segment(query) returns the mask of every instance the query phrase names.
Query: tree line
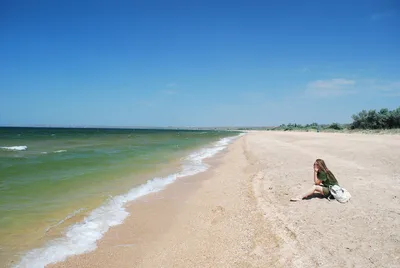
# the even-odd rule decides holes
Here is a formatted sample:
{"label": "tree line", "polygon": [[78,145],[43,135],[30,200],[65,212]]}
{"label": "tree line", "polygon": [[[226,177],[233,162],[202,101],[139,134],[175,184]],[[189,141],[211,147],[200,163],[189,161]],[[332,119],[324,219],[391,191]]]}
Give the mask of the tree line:
{"label": "tree line", "polygon": [[374,110],[368,110],[370,111],[363,110],[357,114],[352,115],[352,123],[348,124],[330,123],[332,124],[321,124],[315,123],[303,125],[294,123],[280,125],[280,126],[272,129],[279,130],[283,130],[287,131],[294,130],[313,130],[331,129],[335,130],[350,129],[358,130],[356,129],[391,129],[400,128],[400,107],[396,108],[398,109],[391,110],[384,108],[378,111]]}
{"label": "tree line", "polygon": [[352,116],[353,121],[351,124],[351,129],[387,129],[400,128],[400,107],[396,108],[398,109],[391,110],[384,108],[378,111],[374,110],[370,110],[368,111],[364,110]]}

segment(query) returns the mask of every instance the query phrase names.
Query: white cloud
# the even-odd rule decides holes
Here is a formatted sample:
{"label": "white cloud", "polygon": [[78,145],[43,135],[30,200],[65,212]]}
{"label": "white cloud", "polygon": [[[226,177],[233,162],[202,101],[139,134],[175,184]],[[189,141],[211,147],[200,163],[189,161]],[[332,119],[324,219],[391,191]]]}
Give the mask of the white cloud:
{"label": "white cloud", "polygon": [[310,82],[307,86],[306,93],[312,95],[319,97],[326,97],[337,96],[356,93],[355,87],[356,81],[342,78],[335,78],[337,79],[323,80],[318,80]]}
{"label": "white cloud", "polygon": [[154,101],[147,100],[143,99],[140,99],[136,101],[136,104],[142,106],[146,107],[151,108],[156,106],[156,102]]}
{"label": "white cloud", "polygon": [[382,91],[393,91],[400,90],[400,81],[398,82],[393,82],[381,83],[374,86],[374,88],[379,90]]}
{"label": "white cloud", "polygon": [[376,21],[387,18],[391,17],[395,15],[395,10],[391,10],[389,11],[388,11],[376,13],[372,15],[371,16],[371,20]]}
{"label": "white cloud", "polygon": [[375,80],[371,82],[369,86],[374,90],[379,92],[383,94],[381,95],[388,96],[393,96],[397,97],[400,96],[400,81],[389,81],[391,82],[385,81],[377,81]]}
{"label": "white cloud", "polygon": [[397,91],[393,92],[391,92],[383,94],[384,96],[391,97],[400,97],[400,91],[395,92]]}
{"label": "white cloud", "polygon": [[170,95],[174,95],[178,93],[178,91],[174,90],[163,90],[161,91],[163,94]]}
{"label": "white cloud", "polygon": [[303,67],[299,69],[298,70],[298,71],[304,73],[312,71],[307,67]]}
{"label": "white cloud", "polygon": [[167,95],[174,95],[178,94],[178,90],[175,88],[179,85],[178,84],[174,82],[170,82],[172,83],[169,83],[165,85],[166,89],[158,91],[162,94]]}

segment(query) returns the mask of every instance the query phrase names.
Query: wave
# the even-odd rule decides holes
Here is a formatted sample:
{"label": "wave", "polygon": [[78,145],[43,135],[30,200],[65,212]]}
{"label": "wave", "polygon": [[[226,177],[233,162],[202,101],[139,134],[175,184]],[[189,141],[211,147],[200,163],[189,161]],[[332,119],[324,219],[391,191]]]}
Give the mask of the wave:
{"label": "wave", "polygon": [[68,152],[65,150],[55,150],[57,151],[53,151],[53,153],[59,153]]}
{"label": "wave", "polygon": [[66,216],[66,217],[55,224],[49,227],[45,230],[45,233],[47,233],[52,229],[62,224],[66,221],[74,217],[80,213],[86,210],[86,208],[81,208],[79,209],[78,209],[71,213]]}
{"label": "wave", "polygon": [[28,147],[24,145],[25,146],[18,146],[4,147],[0,147],[1,150],[12,151],[22,151],[27,150]]}
{"label": "wave", "polygon": [[193,175],[207,170],[209,166],[202,162],[205,159],[213,156],[224,149],[230,143],[243,134],[240,135],[221,139],[210,147],[202,149],[191,154],[185,159],[180,172],[175,173],[162,178],[154,178],[141,185],[130,190],[128,193],[111,198],[100,207],[93,210],[83,221],[73,225],[68,228],[64,237],[53,240],[47,243],[44,247],[31,250],[24,255],[19,263],[15,267],[41,268],[51,263],[59,262],[65,260],[68,256],[81,254],[92,251],[96,249],[96,241],[100,239],[107,232],[110,227],[121,224],[129,214],[125,208],[125,204],[148,194],[163,190],[168,185],[180,178]]}
{"label": "wave", "polygon": [[[57,150],[55,151],[51,152],[53,153],[60,153],[67,152],[67,150]],[[48,154],[48,152],[41,152],[41,154]]]}

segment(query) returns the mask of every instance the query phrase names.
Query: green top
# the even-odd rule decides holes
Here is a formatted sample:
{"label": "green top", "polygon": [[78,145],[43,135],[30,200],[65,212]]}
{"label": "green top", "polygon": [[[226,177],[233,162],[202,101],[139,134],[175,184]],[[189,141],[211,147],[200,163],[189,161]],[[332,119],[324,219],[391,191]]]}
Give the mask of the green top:
{"label": "green top", "polygon": [[338,183],[338,181],[334,178],[329,178],[326,173],[322,171],[318,171],[318,172],[317,176],[320,181],[322,181],[323,186],[328,187],[333,185],[337,185]]}

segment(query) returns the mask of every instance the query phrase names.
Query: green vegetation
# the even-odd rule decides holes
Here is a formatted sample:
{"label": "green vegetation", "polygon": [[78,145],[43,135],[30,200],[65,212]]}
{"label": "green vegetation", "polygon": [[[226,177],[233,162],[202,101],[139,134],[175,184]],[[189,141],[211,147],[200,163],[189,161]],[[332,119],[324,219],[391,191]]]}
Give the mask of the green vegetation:
{"label": "green vegetation", "polygon": [[270,130],[293,131],[325,131],[362,130],[385,130],[400,129],[400,107],[393,110],[389,110],[385,108],[380,110],[378,113],[376,110],[370,110],[368,111],[364,110],[352,116],[353,122],[349,124],[341,124],[337,123],[325,124],[321,124],[315,123],[304,125],[294,123],[286,124],[281,125],[277,127],[267,128]]}
{"label": "green vegetation", "polygon": [[287,125],[284,124],[274,128],[270,128],[270,130],[274,130],[293,131],[338,131],[349,128],[349,125],[347,124],[331,123],[333,124],[322,124],[314,123],[305,125],[297,124],[291,124],[291,123]]}
{"label": "green vegetation", "polygon": [[352,116],[353,122],[351,125],[351,129],[389,129],[400,128],[400,107],[391,111],[385,108],[380,110],[378,113],[376,110],[370,110],[368,111],[364,110],[357,114]]}

